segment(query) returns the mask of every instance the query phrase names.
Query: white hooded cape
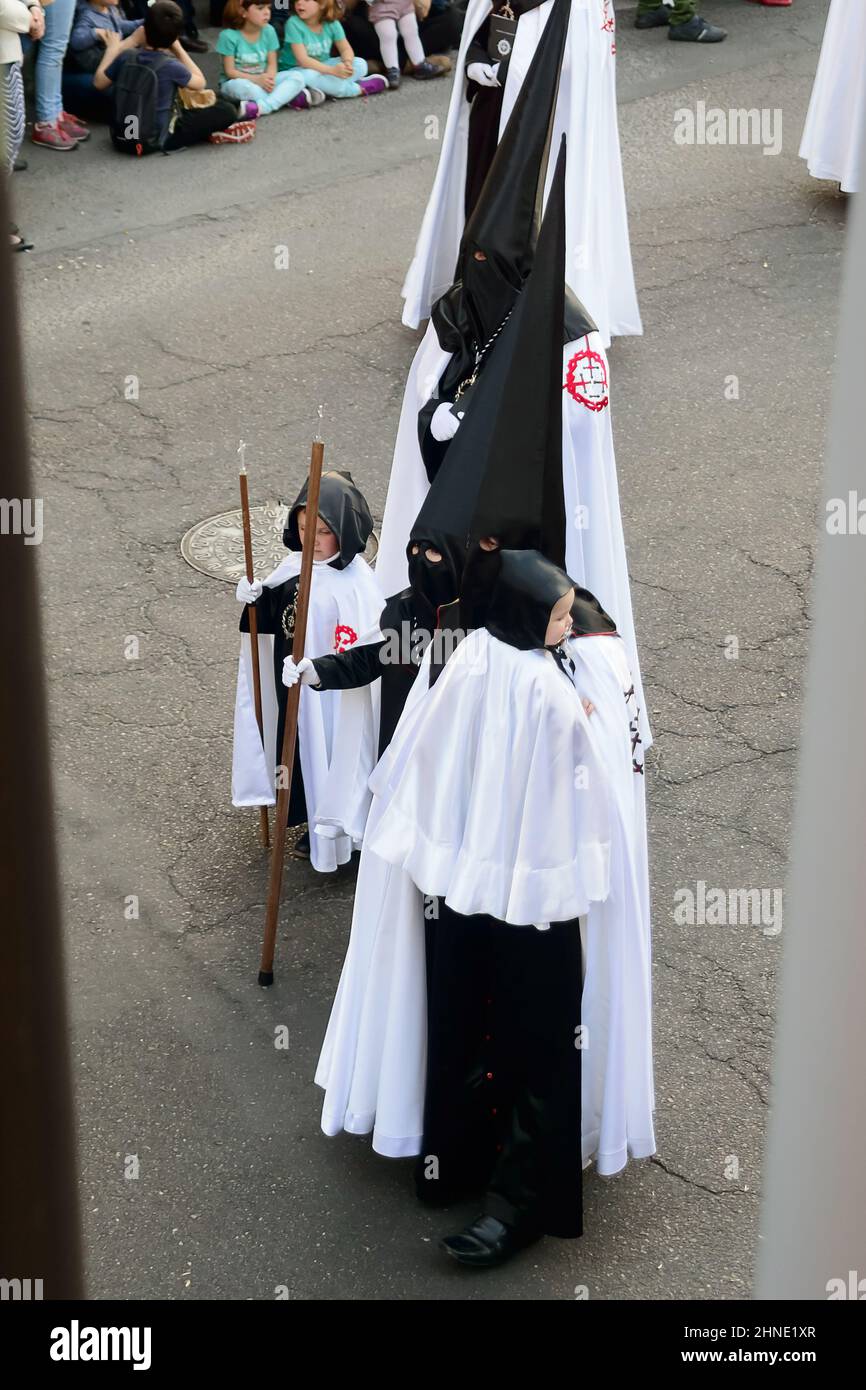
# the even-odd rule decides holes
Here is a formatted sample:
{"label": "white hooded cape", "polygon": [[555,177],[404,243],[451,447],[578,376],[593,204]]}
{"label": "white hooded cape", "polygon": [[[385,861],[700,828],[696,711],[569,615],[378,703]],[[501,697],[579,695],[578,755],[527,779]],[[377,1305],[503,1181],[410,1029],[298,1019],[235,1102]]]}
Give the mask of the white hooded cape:
{"label": "white hooded cape", "polygon": [[[635,289],[628,231],[618,131],[615,80],[615,32],[612,0],[576,0],[572,5],[551,147],[558,150],[562,131],[567,133],[566,209],[567,281],[596,322],[606,347],[614,336],[640,334],[642,330]],[[491,0],[469,0],[437,171],[413,258],[403,288],[403,323],[415,329],[430,313],[431,305],[452,285],[465,221],[464,206],[470,104],[466,99],[465,56],[471,40],[492,8]],[[503,132],[553,5],[548,1],[520,17],[505,84],[499,134]]]}
{"label": "white hooded cape", "polygon": [[809,172],[814,178],[838,181],[844,192],[853,193],[859,190],[866,104],[866,3],[862,0],[832,0],[799,154],[807,163]]}
{"label": "white hooded cape", "polygon": [[[405,869],[382,858],[372,846],[403,859],[408,854],[405,827],[398,818],[396,834],[391,834],[390,795],[381,784],[394,780],[405,763],[405,747],[428,737],[446,753],[451,730],[436,721],[434,699],[462,648],[458,649],[433,691],[427,694],[426,658],[391,746],[374,778],[376,789],[360,864],[350,941],[315,1078],[325,1092],[321,1125],[326,1134],[372,1132],[373,1150],[391,1158],[418,1154],[422,1144],[426,1049],[424,918],[429,902]],[[626,692],[631,683],[622,642],[616,637],[579,638],[571,647],[576,665],[576,694],[571,696],[561,672],[549,671],[570,699],[590,698],[597,708],[589,720],[592,751],[584,746],[583,763],[591,779],[602,766],[605,791],[581,822],[589,831],[593,814],[605,821],[610,849],[597,848],[609,862],[605,900],[589,902],[588,920],[581,923],[585,947],[585,979],[581,1009],[590,1042],[582,1057],[582,1153],[584,1166],[595,1159],[600,1174],[616,1173],[628,1159],[654,1153],[649,920],[643,778],[633,772]],[[554,902],[546,885],[530,885],[525,914],[568,911],[576,899]],[[497,829],[505,831],[510,806],[520,820],[528,821],[520,801],[512,802],[501,792],[502,759],[494,790]],[[509,753],[526,739],[527,722],[513,706],[513,741],[500,723],[488,726]],[[493,650],[496,672],[517,693],[506,648],[505,671],[496,660],[503,645],[476,633],[481,660]],[[476,911],[501,905],[503,874],[492,874],[490,901],[480,879],[475,885]],[[417,863],[431,883],[442,868],[442,856],[422,844]],[[484,698],[471,690],[471,673],[465,669],[454,678],[465,686],[460,698],[470,719],[472,701]],[[472,839],[489,836],[486,827],[457,815]],[[466,875],[457,873],[453,889],[465,906]],[[557,844],[562,841],[548,806],[543,814]],[[528,740],[521,759],[524,773],[533,773]],[[541,674],[528,668],[536,696]],[[463,782],[467,811],[472,803],[472,788]],[[497,718],[489,703],[486,717]]]}
{"label": "white hooded cape", "polygon": [[[259,634],[259,646],[264,732],[264,748],[255,717],[250,636],[242,633],[236,693],[232,774],[232,804],[238,807],[276,804],[276,786],[278,705],[274,677],[273,636]],[[341,571],[324,562],[314,562],[304,655],[312,658],[346,648],[376,624],[385,602],[374,574],[361,556],[357,556]],[[337,731],[342,694],[338,691],[317,692],[302,687],[299,710],[298,745],[310,826],[314,825],[317,805],[330,770],[341,761],[341,743]],[[325,873],[348,861],[356,845],[348,833],[329,838],[311,835],[311,862],[314,868]],[[263,584],[269,588],[276,587],[300,572],[301,553],[291,552]]]}
{"label": "white hooded cape", "polygon": [[[610,369],[599,334],[594,333],[566,345],[563,352],[562,458],[566,521],[566,569],[574,581],[592,592],[614,620],[625,642],[630,669],[634,673],[645,750],[652,742],[640,674],[620,504],[611,420]],[[376,567],[377,577],[386,593],[396,593],[408,585],[406,547],[410,532],[429,488],[418,439],[417,412],[437,391],[439,379],[450,357],[441,348],[431,323],[417,351],[408,375],[395,446]]]}

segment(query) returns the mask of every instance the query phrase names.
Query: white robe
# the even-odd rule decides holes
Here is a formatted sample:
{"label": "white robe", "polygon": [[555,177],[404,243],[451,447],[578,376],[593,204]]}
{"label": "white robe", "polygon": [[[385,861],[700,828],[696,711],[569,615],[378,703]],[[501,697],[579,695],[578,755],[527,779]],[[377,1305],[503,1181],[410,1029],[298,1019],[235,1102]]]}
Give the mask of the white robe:
{"label": "white robe", "polygon": [[[599,335],[594,333],[566,345],[563,352],[562,458],[566,521],[566,569],[574,581],[592,592],[613,619],[624,639],[637,690],[645,750],[653,742],[643,692],[634,625],[611,422],[610,367]],[[387,593],[397,593],[409,583],[406,547],[411,529],[429,488],[418,439],[417,412],[434,394],[450,355],[442,350],[431,323],[418,349],[408,375],[395,445],[376,567],[377,578]]]}
{"label": "white robe", "polygon": [[[605,901],[589,901],[587,918],[581,922],[585,951],[582,1015],[589,1043],[582,1056],[582,1161],[608,1176],[621,1170],[629,1158],[654,1154],[649,911],[643,778],[633,771],[626,690],[631,683],[622,642],[614,636],[576,639],[570,646],[576,665],[576,698],[590,698],[597,708],[587,722],[592,747],[580,755],[590,780],[603,768],[606,791],[588,817],[578,810],[588,849],[595,817],[596,845],[609,864],[589,893],[598,892],[604,879]],[[433,691],[428,693],[426,657],[387,756],[373,778],[376,789],[360,864],[350,940],[315,1079],[325,1092],[321,1124],[325,1134],[372,1132],[373,1150],[391,1158],[416,1155],[422,1146],[426,1051],[426,1001],[424,915],[430,904],[404,867],[389,862],[372,847],[405,857],[405,835],[398,823],[396,838],[386,822],[390,801],[383,784],[399,777],[407,743],[414,743],[444,697],[436,695],[462,648],[458,648]],[[524,917],[570,909],[575,903],[550,904],[549,885],[535,885],[542,896],[526,899]],[[505,819],[510,805],[523,816],[523,805],[502,797],[500,769],[492,803]],[[466,641],[499,657],[503,646],[485,633]],[[457,679],[468,683],[467,662],[474,650],[465,644]],[[426,733],[438,747],[447,730],[428,727]],[[550,671],[562,692],[571,697],[561,672]],[[506,679],[514,655],[505,651],[502,664]],[[477,699],[467,687],[464,700]],[[600,850],[608,833],[609,851]]]}
{"label": "white robe", "polygon": [[[275,805],[276,787],[278,702],[274,676],[273,636],[260,633],[259,646],[264,732],[264,748],[256,721],[253,688],[251,642],[248,634],[242,634],[236,692],[232,773],[232,804],[238,807]],[[304,655],[317,658],[352,644],[377,622],[385,603],[382,592],[367,562],[359,555],[340,571],[325,562],[314,563]],[[318,692],[302,688],[299,707],[298,746],[310,824],[314,825],[317,805],[330,770],[340,761],[341,746],[337,731],[341,700],[341,691]],[[349,859],[356,844],[350,834],[329,837],[311,835],[311,864],[321,872],[330,872]],[[300,572],[301,553],[291,552],[263,584],[269,588],[276,587]]]}
{"label": "white robe", "polygon": [[799,153],[807,162],[809,173],[815,178],[838,181],[844,192],[853,193],[859,190],[866,106],[866,0],[832,0]]}
{"label": "white robe", "polygon": [[[567,133],[566,210],[566,280],[596,322],[606,347],[614,336],[642,333],[631,258],[618,131],[615,80],[613,0],[583,0],[572,5],[551,148],[558,150],[562,131]],[[465,222],[464,205],[470,104],[466,99],[465,56],[470,42],[491,9],[491,0],[469,0],[438,167],[410,268],[403,287],[403,322],[414,329],[429,315],[432,304],[452,285]],[[505,84],[499,134],[503,131],[553,5],[548,1],[520,17]],[[547,192],[554,172],[550,163]]]}

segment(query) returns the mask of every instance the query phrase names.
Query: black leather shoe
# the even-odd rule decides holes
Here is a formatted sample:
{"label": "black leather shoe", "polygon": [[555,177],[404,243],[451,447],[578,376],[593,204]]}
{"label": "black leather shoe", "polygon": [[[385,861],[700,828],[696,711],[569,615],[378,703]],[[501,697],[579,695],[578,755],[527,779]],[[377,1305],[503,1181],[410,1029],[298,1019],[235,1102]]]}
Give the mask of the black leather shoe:
{"label": "black leather shoe", "polygon": [[180,41],[183,48],[189,52],[202,54],[209,51],[209,44],[201,39],[197,36],[190,36],[182,35]]}
{"label": "black leather shoe", "polygon": [[669,26],[668,38],[672,40],[694,42],[713,43],[723,41],[727,36],[727,31],[718,26],[711,25],[699,15],[695,15],[692,19],[685,23]]}
{"label": "black leather shoe", "polygon": [[529,1228],[517,1228],[507,1225],[495,1217],[482,1214],[469,1226],[457,1234],[443,1238],[440,1242],[440,1248],[460,1263],[477,1268],[489,1268],[503,1263],[519,1251],[541,1238],[541,1233]]}
{"label": "black leather shoe", "polygon": [[666,5],[659,5],[657,9],[637,15],[635,21],[635,29],[646,29],[668,25],[670,10]]}

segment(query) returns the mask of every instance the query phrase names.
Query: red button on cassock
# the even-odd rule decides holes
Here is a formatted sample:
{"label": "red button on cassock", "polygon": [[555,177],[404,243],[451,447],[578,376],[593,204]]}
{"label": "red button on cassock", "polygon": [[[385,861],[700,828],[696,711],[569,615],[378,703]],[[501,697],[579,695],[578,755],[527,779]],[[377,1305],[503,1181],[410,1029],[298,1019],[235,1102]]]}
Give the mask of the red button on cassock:
{"label": "red button on cassock", "polygon": [[493,1073],[491,1072],[487,1072],[486,1075],[486,1079],[491,1080],[493,1079]]}

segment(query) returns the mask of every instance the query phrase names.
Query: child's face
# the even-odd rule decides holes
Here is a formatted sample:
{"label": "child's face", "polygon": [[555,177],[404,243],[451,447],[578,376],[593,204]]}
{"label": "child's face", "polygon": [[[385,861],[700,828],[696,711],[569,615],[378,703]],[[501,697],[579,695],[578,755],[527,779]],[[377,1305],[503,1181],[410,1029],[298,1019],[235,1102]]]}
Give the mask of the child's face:
{"label": "child's face", "polygon": [[[314,561],[328,560],[337,555],[339,548],[336,536],[321,518],[318,518],[314,549]],[[306,508],[301,508],[297,514],[298,528],[300,539],[303,546],[306,526]]]}
{"label": "child's face", "polygon": [[258,28],[262,28],[270,22],[271,7],[270,3],[258,3],[247,6],[244,12],[249,23]]}
{"label": "child's face", "polygon": [[570,588],[557,602],[552,608],[545,638],[545,646],[549,647],[558,645],[572,628],[571,609],[575,599],[575,590]]}
{"label": "child's face", "polygon": [[316,0],[295,0],[295,11],[300,19],[305,22],[317,22],[320,16],[320,7]]}

